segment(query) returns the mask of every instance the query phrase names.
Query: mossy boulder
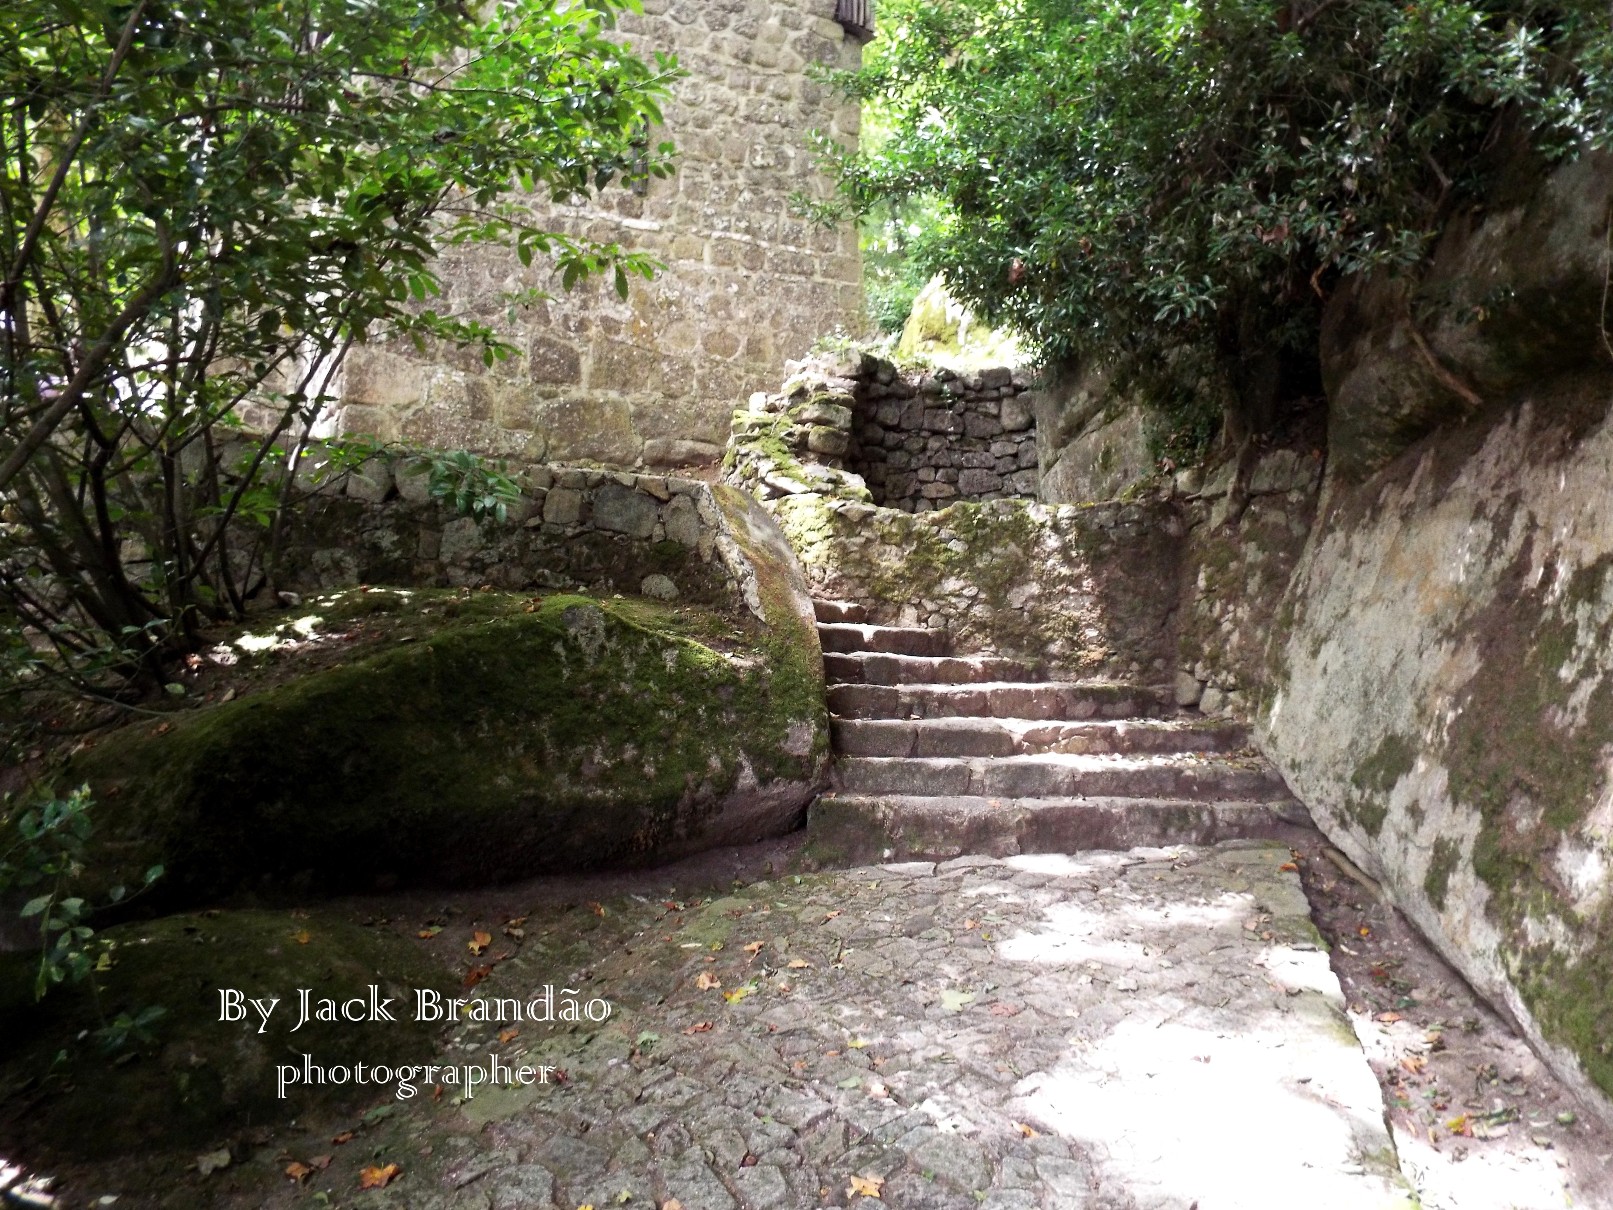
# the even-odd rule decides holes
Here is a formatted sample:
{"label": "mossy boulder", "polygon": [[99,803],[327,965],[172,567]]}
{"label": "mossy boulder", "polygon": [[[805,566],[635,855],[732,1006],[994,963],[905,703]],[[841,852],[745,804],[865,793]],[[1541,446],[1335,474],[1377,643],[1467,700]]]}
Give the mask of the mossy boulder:
{"label": "mossy boulder", "polygon": [[[441,1026],[413,1021],[414,990],[428,987],[448,994],[455,982],[423,946],[388,932],[317,913],[242,911],[179,915],[107,929],[92,942],[104,968],[88,983],[65,987],[34,1004],[29,957],[9,954],[0,966],[0,1024],[8,1043],[0,1071],[7,1093],[0,1120],[9,1143],[40,1164],[53,1157],[92,1158],[153,1149],[191,1151],[219,1146],[243,1126],[283,1122],[312,1109],[374,1104],[388,1094],[372,1085],[289,1086],[281,1099],[276,1068],[310,1055],[317,1064],[417,1064],[433,1061]],[[372,984],[382,999],[393,997],[393,1022],[312,1021],[296,1031],[298,990],[307,988],[311,1001],[368,999]],[[237,989],[250,999],[279,998],[266,1023],[249,1009],[245,1021],[221,1021],[220,989]],[[156,1007],[163,1010],[144,1030],[109,1050],[105,1024]]]}
{"label": "mossy boulder", "polygon": [[151,863],[167,867],[150,899],[166,907],[196,905],[241,892],[274,898],[405,885],[486,883],[542,873],[661,861],[714,845],[754,841],[792,828],[819,783],[827,747],[819,649],[781,571],[758,566],[744,589],[776,624],[643,600],[477,594],[477,608],[412,641],[399,641],[229,702],[126,728],[77,758],[69,776],[91,783],[97,802],[91,874],[103,882],[134,882]]}

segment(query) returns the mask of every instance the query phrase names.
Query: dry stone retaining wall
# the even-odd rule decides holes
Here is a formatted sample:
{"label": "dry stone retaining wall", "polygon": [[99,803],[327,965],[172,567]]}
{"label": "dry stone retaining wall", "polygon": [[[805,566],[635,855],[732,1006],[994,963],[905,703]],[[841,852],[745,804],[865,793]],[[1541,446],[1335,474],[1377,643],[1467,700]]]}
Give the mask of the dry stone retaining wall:
{"label": "dry stone retaining wall", "polygon": [[752,395],[749,411],[735,414],[724,476],[765,500],[806,492],[922,514],[957,502],[1036,497],[1036,442],[1033,416],[1023,400],[1028,381],[1022,372],[1002,367],[962,374],[943,368],[932,371],[902,371],[887,360],[855,353],[840,357],[820,357],[789,365],[790,375],[780,393]]}
{"label": "dry stone retaining wall", "polygon": [[[605,282],[566,292],[542,264],[526,269],[505,249],[469,247],[451,250],[437,264],[447,293],[436,309],[484,321],[508,335],[522,355],[486,368],[476,353],[435,348],[420,354],[405,340],[355,348],[340,386],[340,429],[433,448],[460,448],[533,462],[591,462],[621,467],[711,464],[720,456],[732,410],[752,392],[777,382],[786,358],[802,356],[816,339],[835,328],[855,334],[862,326],[861,256],[853,227],[826,230],[792,211],[791,194],[826,195],[830,184],[815,168],[809,133],[822,130],[844,146],[856,145],[859,107],[808,75],[809,65],[851,69],[860,63],[860,43],[833,20],[836,0],[645,0],[643,14],[623,14],[619,30],[642,52],[673,50],[689,75],[677,82],[654,140],[671,139],[679,150],[673,178],[649,181],[643,193],[614,188],[585,206],[558,207],[532,199],[533,219],[571,235],[621,244],[654,255],[668,267],[654,283],[636,283],[624,301]],[[516,314],[512,331],[506,295],[531,287],[548,292],[550,300]]]}
{"label": "dry stone retaining wall", "polygon": [[293,516],[282,583],[302,592],[370,583],[621,592],[742,609],[763,618],[755,569],[734,515],[736,505],[752,526],[772,527],[766,516],[736,497],[726,510],[713,485],[681,478],[541,466],[522,472],[523,493],[503,522],[461,516],[428,497],[426,476],[410,473],[404,460],[378,459],[315,496]]}

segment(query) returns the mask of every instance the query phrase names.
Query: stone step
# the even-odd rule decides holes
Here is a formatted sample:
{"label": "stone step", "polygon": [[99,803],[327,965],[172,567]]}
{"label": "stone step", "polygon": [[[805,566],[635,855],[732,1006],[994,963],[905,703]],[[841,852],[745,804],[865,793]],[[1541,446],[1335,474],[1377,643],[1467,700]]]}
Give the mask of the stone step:
{"label": "stone step", "polygon": [[1137,719],[1075,722],[963,717],[912,720],[890,719],[834,719],[831,724],[833,751],[844,757],[923,757],[1007,756],[1051,752],[1079,754],[1115,753],[1120,754],[1238,751],[1249,744],[1248,730],[1245,726],[1201,719]]}
{"label": "stone step", "polygon": [[1068,853],[1253,839],[1282,839],[1294,825],[1310,826],[1309,816],[1297,801],[1189,801],[1168,798],[1066,797],[1003,799],[974,796],[822,795],[808,811],[806,852],[821,866],[948,859],[967,854],[998,857],[1038,853]]}
{"label": "stone step", "polygon": [[1174,699],[1168,690],[1109,682],[1006,682],[962,685],[907,685],[847,684],[831,685],[827,692],[830,713],[842,718],[903,720],[960,717],[1043,720],[1118,719],[1175,712]]}
{"label": "stone step", "polygon": [[1278,771],[1261,760],[1236,761],[1186,756],[1089,756],[1043,754],[1006,757],[849,757],[838,760],[835,771],[836,787],[848,794],[934,796],[1036,797],[1041,798],[1098,796],[1195,800],[1274,800],[1290,797]]}
{"label": "stone step", "polygon": [[950,638],[944,631],[913,627],[892,627],[843,623],[819,623],[818,630],[823,651],[840,653],[863,652],[877,652],[918,656],[943,656],[950,653]]}
{"label": "stone step", "polygon": [[886,685],[936,684],[950,685],[1032,680],[1035,672],[1020,662],[993,656],[934,656],[902,655],[874,652],[827,652],[824,656],[825,676],[831,684],[863,684]]}
{"label": "stone step", "polygon": [[816,618],[819,622],[834,623],[866,623],[868,619],[868,609],[860,603],[814,598],[813,603]]}

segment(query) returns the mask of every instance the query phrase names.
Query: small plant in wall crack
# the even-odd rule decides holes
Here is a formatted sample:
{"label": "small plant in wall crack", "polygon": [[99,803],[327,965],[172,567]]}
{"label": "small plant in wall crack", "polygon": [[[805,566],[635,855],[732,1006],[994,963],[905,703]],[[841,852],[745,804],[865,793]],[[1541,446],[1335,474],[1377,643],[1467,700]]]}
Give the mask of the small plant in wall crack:
{"label": "small plant in wall crack", "polygon": [[425,453],[405,473],[429,475],[428,492],[434,500],[452,502],[459,513],[479,520],[490,515],[502,523],[507,522],[509,506],[521,497],[520,485],[508,473],[504,463],[491,461],[468,450]]}

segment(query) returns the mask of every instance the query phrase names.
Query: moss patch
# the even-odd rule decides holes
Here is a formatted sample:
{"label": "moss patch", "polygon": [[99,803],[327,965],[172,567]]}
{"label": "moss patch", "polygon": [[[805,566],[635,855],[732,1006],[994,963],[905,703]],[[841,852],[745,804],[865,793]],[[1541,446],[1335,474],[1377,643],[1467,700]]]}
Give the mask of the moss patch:
{"label": "moss patch", "polygon": [[[1527,557],[1520,557],[1491,607],[1472,627],[1482,637],[1479,668],[1453,725],[1448,761],[1452,797],[1479,813],[1480,828],[1472,856],[1475,873],[1491,889],[1490,913],[1504,934],[1503,958],[1546,1037],[1578,1054],[1592,1080],[1613,1094],[1613,1011],[1609,1010],[1605,990],[1613,973],[1613,921],[1605,910],[1598,919],[1581,919],[1573,907],[1574,895],[1559,879],[1553,858],[1565,836],[1574,833],[1605,790],[1606,748],[1613,736],[1613,677],[1604,675],[1570,715],[1569,699],[1592,673],[1574,663],[1613,644],[1613,618],[1606,606],[1613,569],[1613,555],[1577,571],[1560,601],[1551,604],[1530,581]],[[1566,932],[1570,943],[1563,947],[1538,943],[1543,926]]]}
{"label": "moss patch", "polygon": [[731,622],[654,604],[555,595],[538,604],[512,594],[477,594],[503,600],[504,610],[466,620],[445,618],[435,633],[158,726],[129,727],[80,757],[69,776],[91,782],[99,803],[94,871],[109,883],[157,861],[168,867],[157,897],[169,905],[193,904],[240,890],[274,897],[415,883],[483,883],[542,872],[646,861],[697,848],[725,796],[749,777],[812,782],[822,729],[821,673],[811,674],[803,638],[746,626],[724,652],[688,636],[701,627],[733,629]]}
{"label": "moss patch", "polygon": [[1437,910],[1444,910],[1450,879],[1460,861],[1460,846],[1453,840],[1447,837],[1441,837],[1435,840],[1429,867],[1423,883],[1425,892]]}

